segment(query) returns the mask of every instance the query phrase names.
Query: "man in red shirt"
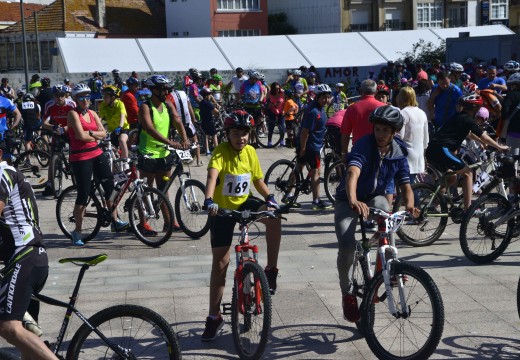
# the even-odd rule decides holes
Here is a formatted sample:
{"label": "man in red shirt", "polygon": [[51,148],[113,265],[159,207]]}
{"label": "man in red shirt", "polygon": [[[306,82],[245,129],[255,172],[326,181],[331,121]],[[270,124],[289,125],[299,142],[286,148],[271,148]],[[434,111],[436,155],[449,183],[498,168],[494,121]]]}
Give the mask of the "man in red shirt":
{"label": "man in red shirt", "polygon": [[128,85],[128,90],[123,93],[121,97],[121,101],[122,101],[125,107],[127,114],[127,120],[131,129],[137,128],[137,115],[139,109],[137,99],[135,94],[136,94],[139,88],[139,82],[135,77],[131,77],[126,81],[127,87]]}
{"label": "man in red shirt", "polygon": [[352,134],[352,145],[360,138],[373,132],[373,126],[369,121],[369,116],[376,107],[387,105],[377,100],[374,97],[377,88],[376,83],[372,80],[368,79],[361,82],[361,98],[358,102],[347,108],[347,109],[343,118],[341,129],[342,139],[342,157],[347,153],[350,143],[350,137]]}
{"label": "man in red shirt", "polygon": [[424,79],[424,80],[428,80],[428,76],[427,72],[423,69],[423,64],[421,63],[417,63],[416,66],[417,74],[415,80],[418,81]]}

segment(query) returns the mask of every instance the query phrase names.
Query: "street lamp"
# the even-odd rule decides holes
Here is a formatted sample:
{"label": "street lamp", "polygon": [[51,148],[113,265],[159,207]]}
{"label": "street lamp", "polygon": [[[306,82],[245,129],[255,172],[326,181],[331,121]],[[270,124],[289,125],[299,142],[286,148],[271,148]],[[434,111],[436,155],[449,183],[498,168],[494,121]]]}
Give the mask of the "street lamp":
{"label": "street lamp", "polygon": [[25,73],[26,89],[27,94],[29,91],[29,76],[28,69],[27,48],[26,39],[25,26],[24,15],[23,0],[20,0],[21,23],[22,25],[22,34],[23,56]]}

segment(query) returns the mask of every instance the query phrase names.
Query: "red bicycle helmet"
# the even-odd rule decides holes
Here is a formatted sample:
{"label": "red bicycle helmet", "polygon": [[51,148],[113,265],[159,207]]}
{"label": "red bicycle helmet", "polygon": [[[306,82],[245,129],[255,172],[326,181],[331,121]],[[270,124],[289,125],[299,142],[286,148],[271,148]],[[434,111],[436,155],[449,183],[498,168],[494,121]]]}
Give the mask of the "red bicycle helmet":
{"label": "red bicycle helmet", "polygon": [[250,130],[252,125],[252,116],[244,110],[235,110],[228,114],[227,115],[224,120],[224,129],[227,131],[233,128],[241,128],[245,129]]}
{"label": "red bicycle helmet", "polygon": [[482,106],[484,101],[483,102],[483,98],[479,95],[475,94],[471,94],[461,98],[461,101],[465,104],[467,105]]}
{"label": "red bicycle helmet", "polygon": [[390,94],[390,90],[389,89],[386,85],[382,84],[378,85],[377,84],[376,93],[386,93],[388,95]]}

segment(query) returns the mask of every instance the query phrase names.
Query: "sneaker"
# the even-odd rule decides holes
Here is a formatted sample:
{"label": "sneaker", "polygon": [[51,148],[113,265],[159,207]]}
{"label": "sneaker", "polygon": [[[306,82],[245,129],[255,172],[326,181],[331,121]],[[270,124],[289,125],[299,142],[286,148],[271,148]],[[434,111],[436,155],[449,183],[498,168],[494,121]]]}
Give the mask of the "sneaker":
{"label": "sneaker", "polygon": [[359,321],[361,317],[360,314],[357,301],[357,297],[354,294],[351,294],[343,296],[342,301],[344,319],[346,320],[354,323]]}
{"label": "sneaker", "polygon": [[280,147],[284,147],[285,146],[285,142],[284,141],[280,141],[279,146]]}
{"label": "sneaker", "polygon": [[301,204],[295,201],[296,199],[295,200],[294,196],[285,196],[282,198],[282,202],[285,204],[287,204],[291,206],[289,207],[296,208],[301,208]]}
{"label": "sneaker", "polygon": [[265,138],[268,136],[264,133],[259,133],[258,136],[260,138]]}
{"label": "sneaker", "polygon": [[332,208],[332,205],[329,204],[320,199],[318,202],[313,202],[313,206],[312,209],[315,210],[324,210]]}
{"label": "sneaker", "polygon": [[138,226],[137,227],[140,233],[145,236],[156,236],[158,235],[157,231],[153,230],[150,225],[146,222],[143,224],[138,224]]}
{"label": "sneaker", "polygon": [[[179,224],[175,223],[173,226],[173,232],[183,232],[183,230],[181,226]],[[168,226],[169,225],[165,224],[163,226],[163,232],[166,232],[168,230]]]}
{"label": "sneaker", "polygon": [[112,221],[111,228],[111,232],[120,232],[125,230],[128,229],[129,225],[129,223],[121,220],[120,219],[116,219],[118,220]]}
{"label": "sneaker", "polygon": [[221,315],[216,319],[212,319],[211,317],[207,317],[206,320],[205,329],[201,339],[203,341],[210,341],[214,340],[217,336],[219,331],[223,327],[224,323],[224,321]]}
{"label": "sneaker", "polygon": [[272,147],[272,142],[270,141],[269,140],[267,146],[270,147]]}
{"label": "sneaker", "polygon": [[82,236],[81,232],[72,231],[71,233],[72,241],[73,245],[76,246],[83,246],[84,244],[84,242],[82,240]]}
{"label": "sneaker", "polygon": [[54,192],[51,186],[47,185],[42,193],[42,196],[45,197],[49,197],[54,196]]}
{"label": "sneaker", "polygon": [[26,312],[23,317],[22,323],[24,328],[33,333],[39,337],[41,337],[43,333],[43,332],[40,326],[28,312]]}
{"label": "sneaker", "polygon": [[196,165],[196,167],[202,167],[203,166],[203,162],[202,161],[198,161]]}
{"label": "sneaker", "polygon": [[278,268],[275,268],[267,269],[267,266],[264,270],[264,272],[267,278],[271,295],[274,295],[276,291],[277,287],[276,280],[277,282],[278,272]]}

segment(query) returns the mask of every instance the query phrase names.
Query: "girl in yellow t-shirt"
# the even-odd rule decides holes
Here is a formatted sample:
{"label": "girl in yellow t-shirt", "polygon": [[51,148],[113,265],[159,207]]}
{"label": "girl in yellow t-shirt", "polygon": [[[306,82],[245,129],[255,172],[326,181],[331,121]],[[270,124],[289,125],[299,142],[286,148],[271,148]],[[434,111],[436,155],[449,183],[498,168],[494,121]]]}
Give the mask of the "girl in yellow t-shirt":
{"label": "girl in yellow t-shirt", "polygon": [[127,141],[128,139],[129,125],[127,121],[127,116],[126,109],[123,102],[118,99],[120,93],[120,89],[112,85],[103,88],[103,101],[100,105],[99,114],[100,118],[106,122],[108,131],[110,134],[111,143],[120,149],[122,158],[128,158],[128,153]]}

